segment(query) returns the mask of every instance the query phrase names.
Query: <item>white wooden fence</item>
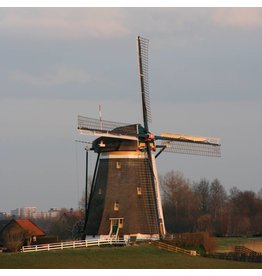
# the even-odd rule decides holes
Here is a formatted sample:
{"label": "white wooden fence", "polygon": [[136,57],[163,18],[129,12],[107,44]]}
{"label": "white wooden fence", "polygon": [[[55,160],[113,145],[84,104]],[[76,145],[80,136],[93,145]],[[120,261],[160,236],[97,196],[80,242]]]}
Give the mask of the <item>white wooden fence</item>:
{"label": "white wooden fence", "polygon": [[45,251],[56,250],[60,249],[60,250],[68,248],[79,248],[96,246],[107,245],[126,245],[127,241],[123,239],[108,239],[100,240],[102,239],[98,239],[96,240],[81,240],[69,241],[58,243],[42,244],[38,245],[34,245],[24,246],[21,248],[21,252],[28,252]]}

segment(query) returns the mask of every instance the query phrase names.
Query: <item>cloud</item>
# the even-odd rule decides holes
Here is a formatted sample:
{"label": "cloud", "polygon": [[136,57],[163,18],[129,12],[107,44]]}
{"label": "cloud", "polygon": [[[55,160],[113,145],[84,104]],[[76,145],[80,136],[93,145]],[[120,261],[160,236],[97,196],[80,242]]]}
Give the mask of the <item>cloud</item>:
{"label": "cloud", "polygon": [[23,82],[30,85],[39,86],[52,86],[64,84],[69,83],[87,83],[91,81],[96,81],[96,78],[85,71],[78,68],[71,67],[67,66],[57,66],[49,73],[45,73],[41,75],[34,75],[30,73],[18,71],[10,72],[9,75],[9,79],[13,81]]}
{"label": "cloud", "polygon": [[66,40],[77,39],[107,39],[125,37],[134,33],[145,33],[154,36],[158,36],[173,37],[174,35],[185,36],[194,34],[193,27],[196,26],[201,30],[205,31],[209,28],[226,27],[248,29],[262,27],[262,8],[135,8],[131,9],[123,8],[19,8],[5,8],[0,10],[0,35],[11,36],[18,37],[22,39],[28,38],[41,39],[62,39]]}
{"label": "cloud", "polygon": [[125,36],[129,31],[125,25],[125,16],[121,9],[109,9],[101,8],[97,9],[93,8],[34,8],[20,9],[10,8],[8,9],[2,9],[0,16],[0,33],[10,34],[40,38],[43,36],[65,39],[90,37],[101,38],[108,38]]}
{"label": "cloud", "polygon": [[218,9],[214,9],[214,12],[212,16],[212,20],[215,25],[219,26],[228,27],[232,27],[244,29],[252,29],[261,28],[262,26],[262,9],[260,8],[222,8],[224,9],[219,8]]}

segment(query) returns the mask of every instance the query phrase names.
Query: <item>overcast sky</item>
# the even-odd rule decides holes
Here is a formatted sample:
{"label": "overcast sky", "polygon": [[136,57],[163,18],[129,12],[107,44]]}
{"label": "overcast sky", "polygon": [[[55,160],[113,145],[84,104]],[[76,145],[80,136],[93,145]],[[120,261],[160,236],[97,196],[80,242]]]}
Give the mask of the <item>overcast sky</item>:
{"label": "overcast sky", "polygon": [[[234,186],[242,190],[252,190],[256,192],[262,187],[262,146],[262,95],[261,90],[262,52],[262,8],[66,8],[0,8],[0,124],[1,128],[0,143],[0,212],[26,206],[35,206],[40,210],[47,210],[52,207],[76,208],[84,186],[84,169],[85,154],[83,144],[75,144],[75,139],[85,139],[77,133],[77,115],[98,117],[98,104],[102,105],[103,119],[134,123],[142,121],[136,54],[136,36],[140,35],[150,39],[150,90],[152,119],[151,130],[156,134],[166,131],[221,138],[222,158],[202,157],[164,153],[156,160],[160,175],[173,169],[181,172],[193,182],[205,178],[210,181],[218,178],[228,191]],[[90,157],[90,171],[94,169],[95,154]]]}

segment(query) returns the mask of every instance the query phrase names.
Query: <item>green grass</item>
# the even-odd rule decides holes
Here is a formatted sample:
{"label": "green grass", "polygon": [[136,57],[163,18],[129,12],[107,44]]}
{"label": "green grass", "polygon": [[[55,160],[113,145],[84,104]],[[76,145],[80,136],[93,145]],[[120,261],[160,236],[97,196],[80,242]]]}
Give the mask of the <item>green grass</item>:
{"label": "green grass", "polygon": [[236,237],[223,237],[219,238],[215,238],[216,246],[216,251],[223,252],[228,251],[232,251],[234,246],[239,245],[244,245],[251,242],[262,242],[262,238],[261,237],[257,238]]}
{"label": "green grass", "polygon": [[182,268],[193,269],[204,268],[257,268],[255,269],[262,268],[262,264],[254,263],[248,263],[222,260],[200,257],[193,257],[178,253],[173,253],[159,249],[150,245],[141,245],[137,246],[97,248],[79,249],[69,249],[46,252],[18,253],[4,253],[0,254],[0,268],[43,268],[41,269],[50,268],[108,268],[141,268],[171,268],[175,269]]}

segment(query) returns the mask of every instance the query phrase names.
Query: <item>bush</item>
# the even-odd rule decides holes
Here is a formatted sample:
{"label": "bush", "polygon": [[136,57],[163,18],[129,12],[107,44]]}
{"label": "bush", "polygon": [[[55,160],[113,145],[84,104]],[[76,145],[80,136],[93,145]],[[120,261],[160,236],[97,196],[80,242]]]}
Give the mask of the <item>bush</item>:
{"label": "bush", "polygon": [[33,242],[33,244],[44,244],[55,243],[60,242],[60,241],[57,236],[42,236],[44,237],[39,237],[38,236],[37,241]]}
{"label": "bush", "polygon": [[203,253],[204,250],[206,254],[208,252],[212,252],[215,250],[216,246],[214,239],[206,232],[197,232],[195,233],[184,233],[174,234],[173,238],[175,242],[178,246],[184,247],[188,247],[188,246],[192,247]]}
{"label": "bush", "polygon": [[26,234],[25,231],[18,229],[14,228],[13,230],[7,231],[3,234],[3,244],[6,251],[11,252],[15,252],[19,251],[22,246],[25,239]]}

